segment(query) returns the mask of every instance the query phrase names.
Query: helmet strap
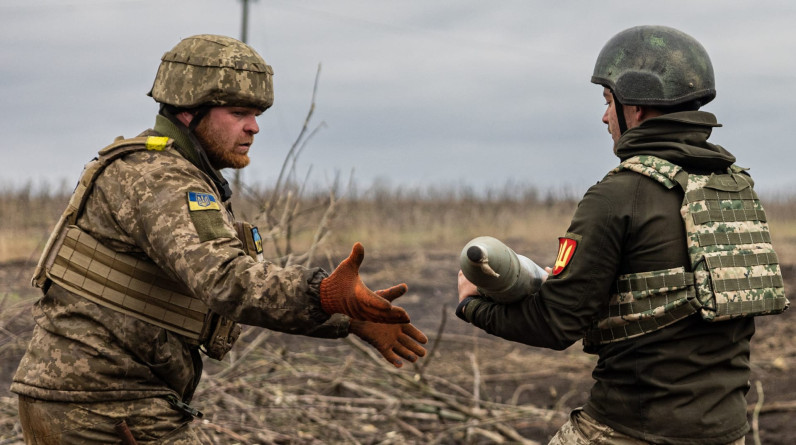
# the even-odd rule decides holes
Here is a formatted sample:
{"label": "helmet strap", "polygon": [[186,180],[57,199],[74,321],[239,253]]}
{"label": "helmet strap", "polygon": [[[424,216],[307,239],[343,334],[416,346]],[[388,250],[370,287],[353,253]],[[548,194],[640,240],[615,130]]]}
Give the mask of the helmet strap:
{"label": "helmet strap", "polygon": [[188,129],[192,134],[196,128],[204,117],[209,113],[211,106],[203,105],[196,109],[196,110],[193,114],[193,118],[189,124]]}
{"label": "helmet strap", "polygon": [[612,93],[617,120],[619,127],[620,135],[624,134],[627,130],[627,125],[624,114],[624,108],[622,104],[618,99],[615,93],[612,90]]}

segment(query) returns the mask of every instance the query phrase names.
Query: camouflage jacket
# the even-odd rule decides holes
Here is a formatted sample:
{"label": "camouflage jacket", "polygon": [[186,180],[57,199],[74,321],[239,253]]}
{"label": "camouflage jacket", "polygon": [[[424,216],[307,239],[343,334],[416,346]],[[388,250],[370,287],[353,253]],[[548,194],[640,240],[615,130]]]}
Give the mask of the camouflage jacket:
{"label": "camouflage jacket", "polygon": [[[170,276],[186,285],[215,312],[238,322],[289,333],[331,338],[347,336],[348,320],[344,317],[329,317],[320,307],[319,282],[328,275],[322,269],[293,266],[282,268],[267,262],[257,262],[244,252],[237,237],[232,213],[225,205],[200,219],[192,218],[187,194],[191,192],[213,195],[219,203],[223,192],[218,188],[220,173],[197,167],[195,148],[173,123],[159,115],[156,126],[141,135],[164,135],[174,138],[181,150],[133,152],[111,163],[96,181],[76,225],[115,251],[150,259]],[[31,342],[13,380],[11,391],[39,399],[76,402],[131,399],[172,394],[185,401],[190,401],[201,374],[202,362],[198,350],[190,346],[179,335],[91,302],[53,284],[33,309],[36,325]]]}
{"label": "camouflage jacket", "polygon": [[[466,302],[462,312],[471,323],[497,336],[535,346],[564,349],[583,338],[595,319],[606,313],[614,284],[621,275],[691,266],[681,211],[683,190],[669,190],[653,179],[631,171],[622,171],[605,178],[589,189],[579,204],[567,232],[559,241],[559,253],[552,276],[544,283],[538,294],[511,305],[500,305],[477,299]],[[744,318],[715,323],[705,323],[697,313],[665,328],[639,337],[597,346],[592,351],[599,357],[593,372],[595,382],[584,408],[589,415],[621,432],[649,442],[675,444],[698,443],[727,443],[742,437],[748,430],[745,394],[748,389],[750,341],[755,329],[754,318]],[[717,126],[714,115],[704,112],[682,112],[650,119],[624,133],[614,149],[621,160],[641,155],[653,155],[683,167],[690,173],[705,174],[724,171],[735,162],[735,157],[721,147],[707,141],[713,127]]]}

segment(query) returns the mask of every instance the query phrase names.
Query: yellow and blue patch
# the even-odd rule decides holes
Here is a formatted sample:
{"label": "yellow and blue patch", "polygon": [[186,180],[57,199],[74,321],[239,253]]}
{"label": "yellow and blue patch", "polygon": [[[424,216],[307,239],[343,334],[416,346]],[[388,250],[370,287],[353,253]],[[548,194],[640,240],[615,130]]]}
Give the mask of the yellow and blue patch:
{"label": "yellow and blue patch", "polygon": [[257,227],[252,227],[251,231],[254,243],[255,250],[258,255],[263,253],[263,243]]}
{"label": "yellow and blue patch", "polygon": [[197,192],[188,192],[188,202],[190,211],[219,210],[221,209],[216,199],[212,194]]}

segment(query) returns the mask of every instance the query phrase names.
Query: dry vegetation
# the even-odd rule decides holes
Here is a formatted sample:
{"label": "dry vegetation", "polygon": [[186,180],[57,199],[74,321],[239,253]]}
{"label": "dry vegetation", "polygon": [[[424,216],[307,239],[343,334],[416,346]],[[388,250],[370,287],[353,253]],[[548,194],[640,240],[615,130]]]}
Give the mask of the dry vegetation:
{"label": "dry vegetation", "polygon": [[[313,102],[298,138],[286,156],[278,182],[261,191],[236,181],[236,217],[257,224],[265,241],[266,257],[280,264],[305,264],[331,269],[346,256],[355,240],[363,243],[367,254],[361,272],[364,282],[376,289],[407,281],[411,290],[396,302],[409,310],[413,323],[430,337],[427,357],[396,370],[373,349],[352,336],[343,340],[320,340],[246,327],[232,352],[221,362],[206,360],[203,378],[192,404],[206,414],[196,424],[213,444],[415,444],[546,443],[575,407],[582,405],[588,395],[595,358],[582,353],[578,344],[562,352],[538,350],[492,337],[458,320],[453,314],[456,302],[456,274],[460,249],[472,237],[492,234],[541,264],[552,264],[557,248],[556,237],[564,234],[578,197],[548,194],[543,197],[535,189],[512,184],[480,195],[466,189],[407,190],[378,187],[362,192],[337,180],[326,190],[311,193],[303,188],[307,181],[297,177],[296,161],[316,130],[308,128],[315,107]],[[68,198],[67,186],[56,192],[30,186],[0,193],[0,445],[23,443],[16,411],[16,396],[8,391],[9,383],[29,340],[33,324],[29,309],[40,294],[28,284],[35,262]],[[795,436],[791,420],[796,409],[796,326],[793,309],[784,315],[761,320],[753,346],[749,417],[753,428],[746,443],[792,444]],[[796,258],[796,202],[788,198],[772,200],[767,207],[787,286],[793,289]]]}
{"label": "dry vegetation", "polygon": [[[408,191],[377,189],[359,193],[339,186],[315,195],[285,184],[280,191],[281,200],[269,201],[273,191],[246,191],[236,206],[238,217],[254,219],[267,235],[268,256],[283,263],[311,263],[330,269],[346,255],[353,241],[362,241],[367,250],[362,272],[365,283],[381,288],[405,280],[411,289],[399,302],[412,314],[413,322],[430,336],[428,357],[396,371],[371,348],[356,339],[322,340],[287,335],[248,327],[233,352],[222,362],[206,361],[205,374],[193,404],[206,413],[197,426],[216,444],[321,443],[377,444],[546,443],[571,410],[587,398],[594,358],[581,352],[578,344],[563,352],[538,350],[488,336],[454,318],[455,278],[459,249],[470,237],[493,234],[543,264],[552,262],[558,234],[563,233],[574,209],[574,199],[541,197],[533,190],[508,187],[483,198],[461,190]],[[40,249],[67,196],[27,190],[0,193],[0,444],[21,444],[21,435],[16,417],[16,397],[6,389],[33,328],[28,309],[38,296],[27,282]],[[791,420],[796,408],[796,379],[791,375],[796,363],[796,329],[793,313],[761,320],[753,348],[753,384],[749,394],[749,418],[755,428],[746,443],[753,443],[757,434],[765,444],[791,444],[795,435]],[[796,204],[783,199],[768,204],[772,230],[784,264],[796,264]],[[793,266],[785,267],[787,282],[793,287]]]}

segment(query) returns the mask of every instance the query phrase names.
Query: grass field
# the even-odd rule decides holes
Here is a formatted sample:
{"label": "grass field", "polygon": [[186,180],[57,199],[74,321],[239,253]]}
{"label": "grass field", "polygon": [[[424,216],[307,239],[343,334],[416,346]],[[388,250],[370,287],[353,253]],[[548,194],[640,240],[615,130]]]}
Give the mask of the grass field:
{"label": "grass field", "polygon": [[[458,190],[403,191],[378,189],[331,198],[322,193],[286,203],[279,201],[262,213],[269,191],[251,191],[235,203],[237,217],[257,223],[266,235],[267,257],[297,259],[321,239],[309,261],[328,270],[346,255],[355,240],[365,244],[366,256],[362,271],[363,280],[376,289],[405,280],[411,289],[400,301],[413,317],[413,322],[430,336],[427,358],[396,371],[355,338],[337,341],[290,336],[248,327],[231,355],[222,362],[208,361],[195,404],[208,414],[199,426],[216,443],[349,443],[372,444],[545,443],[565,420],[568,412],[587,398],[594,358],[581,352],[578,344],[562,352],[538,350],[496,339],[453,317],[459,250],[471,237],[492,234],[542,265],[553,263],[559,237],[565,232],[578,197],[550,196],[537,191],[506,188],[480,197]],[[15,396],[6,389],[33,328],[28,310],[39,294],[29,286],[30,274],[51,228],[65,205],[67,194],[27,190],[0,192],[0,444],[21,444]],[[750,421],[756,429],[746,439],[750,445],[756,432],[764,444],[792,444],[796,437],[792,423],[796,397],[796,319],[790,311],[785,316],[765,318],[759,325],[753,355],[753,384],[748,396]],[[772,233],[789,287],[794,285],[796,257],[796,199],[780,198],[766,202]]]}

